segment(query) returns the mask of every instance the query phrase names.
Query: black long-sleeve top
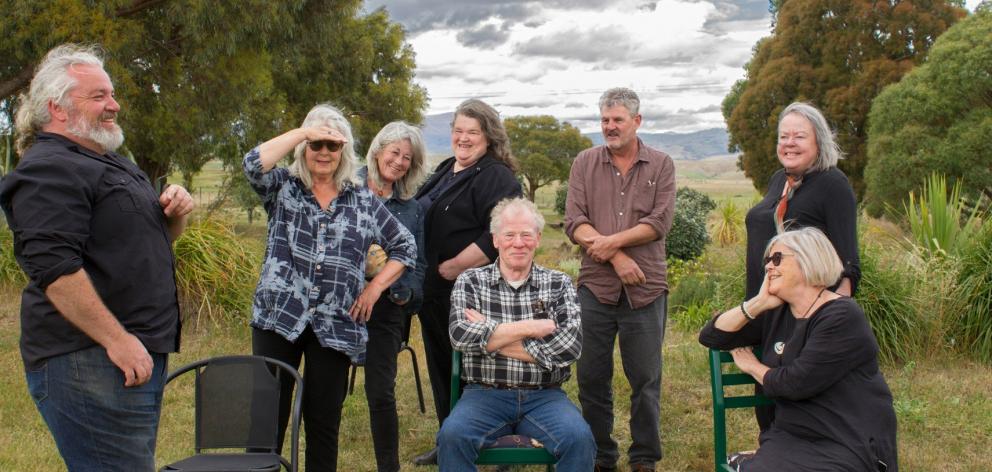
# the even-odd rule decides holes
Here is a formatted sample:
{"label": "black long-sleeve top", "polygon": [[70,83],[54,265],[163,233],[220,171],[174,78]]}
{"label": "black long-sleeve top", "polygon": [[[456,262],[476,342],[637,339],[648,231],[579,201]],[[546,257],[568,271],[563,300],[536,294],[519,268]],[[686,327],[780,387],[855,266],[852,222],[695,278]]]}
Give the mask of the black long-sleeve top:
{"label": "black long-sleeve top", "polygon": [[[456,256],[474,242],[492,262],[497,256],[490,231],[490,213],[497,203],[506,198],[522,196],[522,189],[511,169],[488,152],[472,167],[462,170],[457,174],[466,173],[447,185],[425,210],[424,229],[425,249],[427,264],[424,282],[424,297],[449,296],[454,282],[446,280],[437,272],[441,263]],[[419,190],[414,198],[419,200],[434,190],[435,186],[444,185],[453,169],[456,158],[452,157],[439,164],[430,178]]]}
{"label": "black long-sleeve top", "polygon": [[[789,201],[785,215],[786,229],[795,229],[813,226],[823,231],[834,247],[841,259],[844,269],[843,276],[850,279],[852,286],[852,295],[855,294],[861,276],[857,237],[857,204],[853,190],[845,174],[834,167],[824,171],[816,171],[805,175],[802,183]],[[763,280],[764,272],[763,255],[768,242],[776,235],[774,216],[786,181],[785,170],[780,170],[771,177],[767,192],[762,200],[748,211],[745,220],[747,239],[745,300],[757,295]]]}
{"label": "black long-sleeve top", "polygon": [[[828,451],[838,456],[830,458],[832,463],[849,465],[836,470],[876,470],[876,460],[887,463],[889,472],[897,471],[896,436],[896,421],[892,396],[878,365],[878,345],[862,310],[852,298],[844,297],[826,303],[806,319],[795,319],[787,305],[765,313],[736,332],[727,332],[714,327],[716,317],[704,327],[699,336],[700,343],[708,347],[724,350],[761,344],[763,363],[771,369],[763,376],[764,393],[775,401],[776,413],[771,428],[761,434],[762,449],[766,440],[797,438],[813,442],[828,441],[832,447],[823,446],[819,452]],[[801,455],[804,447],[778,447],[768,450],[788,450]],[[803,458],[790,457],[791,463],[804,463]],[[810,458],[810,467],[817,462]]]}

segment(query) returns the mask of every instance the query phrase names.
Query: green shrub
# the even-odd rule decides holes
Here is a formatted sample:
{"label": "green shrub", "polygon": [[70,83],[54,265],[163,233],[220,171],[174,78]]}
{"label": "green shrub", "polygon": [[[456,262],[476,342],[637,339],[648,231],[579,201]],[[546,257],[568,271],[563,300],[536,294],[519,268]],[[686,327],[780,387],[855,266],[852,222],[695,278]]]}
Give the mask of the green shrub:
{"label": "green shrub", "polygon": [[918,318],[918,312],[912,301],[916,285],[915,276],[916,270],[900,260],[884,260],[879,256],[885,252],[862,243],[860,254],[861,276],[856,299],[864,311],[879,344],[881,357],[888,360],[907,360],[920,351],[924,329]]}
{"label": "green shrub", "polygon": [[692,260],[702,255],[709,240],[706,225],[708,213],[716,207],[715,202],[705,194],[687,187],[682,187],[677,191],[674,217],[672,227],[666,239],[666,253],[669,258]]}
{"label": "green shrub", "polygon": [[744,226],[744,221],[745,213],[743,208],[736,205],[732,199],[726,199],[721,202],[717,209],[719,217],[716,224],[715,232],[717,242],[721,245],[726,246],[737,243],[745,235]]}
{"label": "green shrub", "polygon": [[192,316],[194,322],[221,316],[249,320],[254,290],[258,277],[262,254],[261,242],[246,241],[235,234],[227,224],[212,220],[205,220],[192,223],[175,243],[176,276],[184,317],[188,322]]}
{"label": "green shrub", "polygon": [[554,208],[557,215],[565,216],[568,185],[567,182],[560,182],[555,195],[555,204]]}

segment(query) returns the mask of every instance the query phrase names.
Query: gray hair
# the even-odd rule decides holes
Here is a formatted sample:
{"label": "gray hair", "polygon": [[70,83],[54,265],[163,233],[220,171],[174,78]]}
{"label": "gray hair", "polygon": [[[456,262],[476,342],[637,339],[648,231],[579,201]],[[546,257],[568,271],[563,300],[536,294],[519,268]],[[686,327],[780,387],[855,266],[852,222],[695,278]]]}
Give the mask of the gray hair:
{"label": "gray hair", "polygon": [[794,114],[806,119],[813,126],[818,152],[817,157],[815,161],[806,172],[823,171],[836,166],[839,160],[845,158],[836,140],[835,135],[821,111],[810,104],[803,102],[793,102],[782,111],[779,116],[779,124],[788,114]]}
{"label": "gray hair", "polygon": [[48,52],[35,70],[35,74],[30,84],[28,92],[20,95],[20,105],[15,116],[16,148],[18,153],[23,154],[33,143],[34,135],[52,120],[48,109],[49,102],[53,102],[65,108],[72,107],[68,94],[77,84],[77,80],[68,73],[69,68],[76,65],[91,65],[103,68],[102,49],[96,45],[81,45],[68,43],[56,47]]}
{"label": "gray hair", "polygon": [[600,111],[607,108],[619,105],[625,107],[630,113],[631,118],[639,114],[639,97],[633,90],[623,87],[610,88],[602,94],[599,100],[599,107]]}
{"label": "gray hair", "polygon": [[401,199],[409,199],[413,197],[417,189],[426,177],[426,150],[420,129],[402,121],[397,121],[386,124],[373,139],[366,155],[368,173],[369,177],[378,184],[383,185],[378,168],[378,156],[390,144],[405,140],[410,143],[412,155],[410,168],[403,177],[394,183],[395,191]]}
{"label": "gray hair", "polygon": [[545,224],[545,219],[534,203],[527,199],[522,197],[516,197],[502,200],[494,207],[491,213],[490,228],[490,232],[495,235],[501,230],[504,216],[512,212],[514,214],[523,212],[527,213],[532,217],[534,224],[534,228],[539,235],[542,232]]}
{"label": "gray hair", "polygon": [[[340,132],[347,140],[342,149],[342,155],[338,166],[334,173],[333,178],[338,190],[342,190],[346,183],[357,183],[354,174],[357,167],[357,160],[353,145],[354,141],[350,124],[338,108],[328,103],[315,105],[308,113],[301,126],[302,127],[328,126]],[[306,165],[305,156],[306,141],[301,141],[294,149],[294,161],[289,167],[290,173],[300,178],[306,187],[312,188],[313,184],[310,172]]]}
{"label": "gray hair", "polygon": [[518,169],[516,161],[512,154],[508,135],[498,113],[493,107],[478,99],[469,99],[464,101],[456,108],[451,126],[454,127],[454,121],[459,115],[477,120],[488,143],[487,150],[492,152],[495,158],[508,166],[515,173]]}
{"label": "gray hair", "polygon": [[832,286],[841,278],[843,271],[843,265],[833,245],[822,231],[814,227],[806,227],[801,229],[786,231],[777,235],[770,240],[765,250],[765,256],[768,256],[773,245],[780,244],[789,248],[795,255],[796,260],[804,277],[809,284],[816,287],[827,287]]}

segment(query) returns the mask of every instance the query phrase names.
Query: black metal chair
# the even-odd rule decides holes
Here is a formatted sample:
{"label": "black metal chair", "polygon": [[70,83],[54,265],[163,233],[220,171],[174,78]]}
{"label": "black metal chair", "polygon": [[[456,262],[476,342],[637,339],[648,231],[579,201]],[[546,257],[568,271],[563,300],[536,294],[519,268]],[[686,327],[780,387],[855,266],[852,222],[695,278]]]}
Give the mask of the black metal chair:
{"label": "black metal chair", "polygon": [[[416,390],[418,396],[419,406],[421,413],[426,413],[426,409],[422,385],[416,353],[409,344],[409,339],[413,313],[406,317],[404,329],[403,340],[400,345],[397,355],[405,351],[409,352],[411,358],[414,377]],[[349,385],[349,395],[353,393],[358,368],[364,366],[364,364],[352,363],[351,367]]]}
{"label": "black metal chair", "polygon": [[[195,455],[163,467],[160,471],[247,471],[254,472],[265,471],[278,472],[283,467],[292,472],[298,471],[299,436],[303,381],[296,369],[281,361],[259,356],[238,355],[218,357],[200,360],[178,368],[167,377],[166,385],[185,373],[193,372],[195,379]],[[290,460],[286,460],[279,452],[281,445],[277,443],[280,390],[280,379],[286,375],[291,376],[295,383],[291,420]],[[219,450],[225,452],[206,452],[206,450]]]}

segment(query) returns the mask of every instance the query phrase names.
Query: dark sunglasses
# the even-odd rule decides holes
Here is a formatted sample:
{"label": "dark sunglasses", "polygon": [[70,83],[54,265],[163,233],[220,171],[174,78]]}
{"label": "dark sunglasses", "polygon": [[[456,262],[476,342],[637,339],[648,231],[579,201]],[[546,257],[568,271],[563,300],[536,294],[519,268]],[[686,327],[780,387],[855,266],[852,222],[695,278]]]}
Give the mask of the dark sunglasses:
{"label": "dark sunglasses", "polygon": [[344,143],[337,141],[325,141],[309,141],[308,144],[309,148],[314,152],[320,152],[322,148],[326,148],[329,152],[336,152],[342,149]]}
{"label": "dark sunglasses", "polygon": [[776,251],[763,259],[765,266],[770,262],[776,267],[780,265],[784,256],[793,256],[794,254]]}

